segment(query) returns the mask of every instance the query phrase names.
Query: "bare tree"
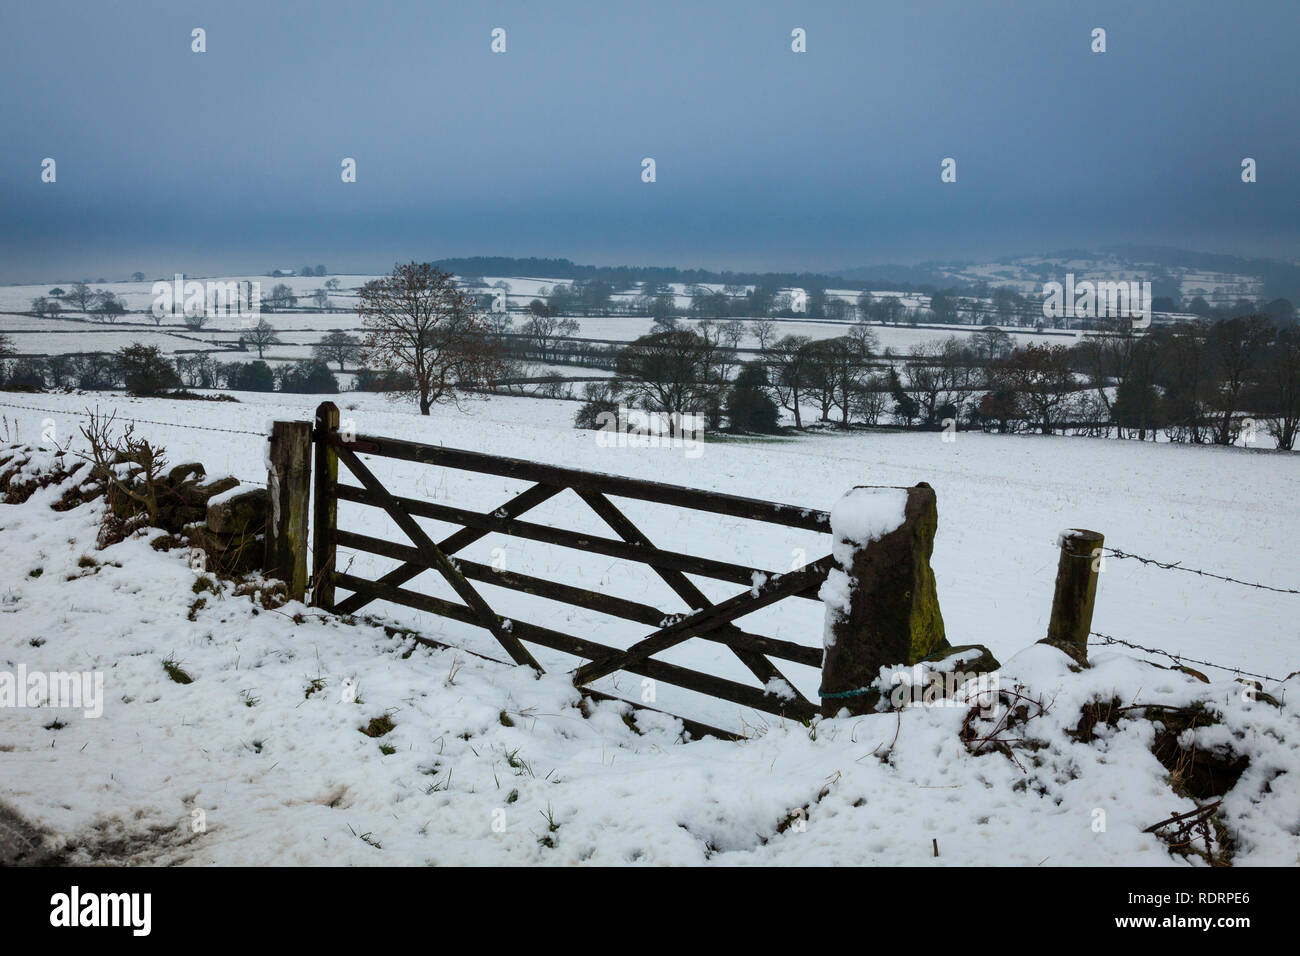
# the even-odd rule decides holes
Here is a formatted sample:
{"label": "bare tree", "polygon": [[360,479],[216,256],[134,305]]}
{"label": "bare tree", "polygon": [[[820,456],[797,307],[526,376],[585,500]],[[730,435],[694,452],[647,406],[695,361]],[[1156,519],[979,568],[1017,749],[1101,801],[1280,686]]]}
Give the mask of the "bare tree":
{"label": "bare tree", "polygon": [[874,426],[878,424],[888,405],[891,395],[890,384],[887,377],[880,375],[871,375],[864,380],[852,397],[852,411],[861,417],[866,424]]}
{"label": "bare tree", "polygon": [[457,285],[451,273],[442,272],[427,264],[396,264],[391,275],[366,283],[360,290],[357,311],[366,332],[362,345],[362,361],[395,374],[394,378],[411,383],[405,394],[414,396],[422,415],[428,415],[433,404],[444,401],[456,402],[462,387],[494,381],[504,373],[497,342],[489,333],[487,323],[466,294]]}
{"label": "bare tree", "polygon": [[1014,347],[1014,342],[1008,334],[999,328],[992,326],[988,326],[981,329],[970,337],[970,348],[975,358],[983,362],[990,362],[1000,360],[1010,354]]}
{"label": "bare tree", "polygon": [[259,359],[263,358],[264,349],[272,345],[283,344],[277,335],[275,328],[266,319],[260,319],[256,325],[246,333],[245,341],[254,346],[257,350]]}
{"label": "bare tree", "polygon": [[90,311],[101,321],[112,323],[127,312],[125,305],[112,291],[99,291],[94,294],[92,307]]}
{"label": "bare tree", "polygon": [[772,319],[764,317],[750,323],[750,330],[759,343],[760,350],[766,352],[770,343],[776,339],[777,325]]}
{"label": "bare tree", "polygon": [[270,296],[265,299],[264,303],[270,310],[275,311],[282,309],[296,307],[297,299],[290,286],[284,283],[279,283],[273,287]]}
{"label": "bare tree", "polygon": [[183,316],[183,321],[186,327],[195,332],[200,331],[207,323],[209,318],[205,306],[196,303],[191,307],[186,309]]}
{"label": "bare tree", "polygon": [[360,341],[357,337],[339,330],[332,330],[323,337],[313,348],[313,355],[321,361],[338,363],[340,372],[345,371],[345,363],[358,355],[360,351]]}
{"label": "bare tree", "polygon": [[322,288],[318,288],[312,294],[311,298],[315,305],[322,311],[329,309],[330,305],[330,301],[326,290]]}
{"label": "bare tree", "polygon": [[77,311],[84,313],[88,312],[95,298],[96,293],[91,290],[86,282],[80,281],[74,284],[71,290],[61,297],[71,305],[75,306]]}
{"label": "bare tree", "polygon": [[1011,395],[1020,416],[1035,423],[1045,435],[1053,434],[1056,429],[1067,422],[1077,406],[1079,388],[1071,368],[1070,350],[1065,345],[1041,345],[1031,344],[1014,352],[998,369],[993,384],[992,393]]}
{"label": "bare tree", "polygon": [[876,305],[874,297],[870,291],[864,291],[858,296],[857,303],[858,311],[861,321],[865,321],[876,317]]}
{"label": "bare tree", "polygon": [[573,336],[579,329],[578,321],[570,318],[562,318],[547,312],[540,313],[533,311],[523,325],[523,334],[527,337],[529,342],[537,351],[540,358],[545,361],[560,339]]}
{"label": "bare tree", "polygon": [[774,368],[770,381],[779,404],[794,414],[796,428],[802,428],[801,403],[810,387],[810,376],[813,364],[809,352],[812,339],[808,337],[787,335],[774,344],[771,351]]}
{"label": "bare tree", "polygon": [[733,319],[724,323],[721,328],[722,339],[726,346],[733,351],[738,349],[745,336],[745,324],[738,319]]}
{"label": "bare tree", "polygon": [[1281,449],[1293,450],[1300,428],[1300,327],[1292,326],[1279,332],[1274,346],[1264,366],[1261,392],[1262,404],[1266,413],[1266,427]]}
{"label": "bare tree", "polygon": [[62,310],[62,306],[57,298],[41,296],[32,300],[32,312],[38,316],[42,316],[48,318],[56,318]]}
{"label": "bare tree", "polygon": [[922,414],[927,424],[935,424],[940,410],[960,400],[962,388],[970,384],[970,369],[954,336],[944,340],[938,340],[915,345],[909,351],[909,362],[902,368],[908,391],[916,397]]}
{"label": "bare tree", "polygon": [[850,335],[816,342],[812,348],[815,371],[813,376],[823,407],[823,421],[831,405],[840,411],[840,424],[847,426],[856,407],[861,404],[862,394],[869,377],[868,363],[871,353],[861,340]]}
{"label": "bare tree", "polygon": [[669,436],[677,434],[678,415],[707,413],[719,404],[721,382],[716,373],[716,343],[692,330],[682,329],[648,334],[625,346],[619,353],[616,365],[618,390],[649,410],[667,413]]}
{"label": "bare tree", "polygon": [[852,341],[861,359],[865,361],[878,354],[880,349],[878,336],[872,328],[863,321],[857,321],[851,326],[848,336]]}
{"label": "bare tree", "polygon": [[1238,429],[1233,414],[1239,411],[1243,394],[1264,354],[1264,348],[1275,332],[1270,323],[1264,316],[1251,315],[1218,322],[1210,329],[1206,345],[1217,381],[1211,400],[1217,413],[1214,428],[1214,442],[1225,446],[1236,441]]}
{"label": "bare tree", "polygon": [[1202,321],[1158,328],[1149,334],[1156,341],[1161,360],[1157,383],[1163,391],[1163,404],[1168,421],[1165,430],[1171,441],[1204,443],[1212,432],[1206,421],[1207,396],[1210,390],[1210,363],[1207,353],[1206,341],[1208,328]]}
{"label": "bare tree", "polygon": [[[738,340],[735,327],[731,323],[719,324],[707,319],[696,323],[695,332],[705,340],[710,349],[713,377],[723,383],[729,381],[737,361],[736,344]],[[743,324],[737,323],[740,327],[743,335]]]}

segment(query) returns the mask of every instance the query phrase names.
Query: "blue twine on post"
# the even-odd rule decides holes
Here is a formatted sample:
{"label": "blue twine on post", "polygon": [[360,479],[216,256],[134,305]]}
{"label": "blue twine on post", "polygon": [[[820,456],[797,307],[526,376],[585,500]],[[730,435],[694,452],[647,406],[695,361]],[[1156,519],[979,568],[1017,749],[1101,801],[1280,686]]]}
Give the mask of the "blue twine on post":
{"label": "blue twine on post", "polygon": [[825,699],[835,699],[846,698],[865,695],[877,689],[873,687],[865,687],[841,692],[826,692],[819,687],[818,696]]}

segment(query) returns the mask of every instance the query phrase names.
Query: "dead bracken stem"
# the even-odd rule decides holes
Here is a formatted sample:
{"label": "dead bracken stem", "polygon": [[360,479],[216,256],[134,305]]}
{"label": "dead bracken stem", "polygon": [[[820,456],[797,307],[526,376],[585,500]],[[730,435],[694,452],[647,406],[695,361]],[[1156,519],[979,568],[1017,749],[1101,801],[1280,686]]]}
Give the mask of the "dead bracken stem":
{"label": "dead bracken stem", "polygon": [[960,734],[971,754],[978,755],[991,746],[1005,755],[1023,771],[1024,767],[1014,754],[1012,745],[1025,743],[1025,738],[1005,735],[1012,727],[1048,713],[1053,702],[1044,703],[1041,698],[1035,699],[1022,694],[1023,686],[1018,685],[1010,691],[999,691],[998,699],[1004,706],[992,729],[986,734],[981,736],[974,726],[974,721],[980,716],[982,709],[979,705],[973,706],[964,719]]}
{"label": "dead bracken stem", "polygon": [[[148,440],[134,436],[134,422],[124,425],[120,436],[115,436],[116,410],[106,415],[87,409],[88,423],[80,427],[80,432],[87,442],[90,450],[75,454],[92,465],[92,477],[104,481],[117,492],[145,508],[152,525],[156,524],[159,511],[158,488],[167,462],[162,448],[153,446]],[[115,470],[122,465],[127,465],[128,478],[124,481]]]}

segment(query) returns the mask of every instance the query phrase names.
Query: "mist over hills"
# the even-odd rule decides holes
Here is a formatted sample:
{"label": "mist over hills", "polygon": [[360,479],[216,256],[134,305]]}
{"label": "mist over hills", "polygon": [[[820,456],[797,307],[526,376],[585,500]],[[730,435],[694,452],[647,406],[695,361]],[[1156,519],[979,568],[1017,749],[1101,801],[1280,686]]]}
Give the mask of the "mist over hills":
{"label": "mist over hills", "polygon": [[578,264],[567,258],[476,256],[437,259],[433,264],[444,270],[471,276],[532,276],[571,281],[599,279],[620,285],[642,282],[662,282],[835,287],[865,290],[927,291],[940,288],[970,291],[986,286],[1010,285],[1023,291],[1061,277],[1065,272],[1151,280],[1157,295],[1223,297],[1246,295],[1300,301],[1300,262],[1202,252],[1162,246],[1124,244],[1091,249],[1067,249],[1036,255],[1004,257],[986,263],[973,260],[929,261],[911,265],[892,263],[821,272],[752,272],[680,267]]}

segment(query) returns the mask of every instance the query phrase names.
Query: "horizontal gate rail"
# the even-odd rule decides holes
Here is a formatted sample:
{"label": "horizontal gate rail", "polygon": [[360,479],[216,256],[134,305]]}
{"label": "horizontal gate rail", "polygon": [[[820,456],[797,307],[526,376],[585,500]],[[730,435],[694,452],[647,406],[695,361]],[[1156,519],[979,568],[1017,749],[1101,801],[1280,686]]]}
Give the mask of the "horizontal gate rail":
{"label": "horizontal gate rail", "polygon": [[[653,606],[486,565],[455,557],[454,562],[466,578],[593,610],[626,620],[658,627],[672,616]],[[737,630],[732,635],[703,630],[695,635],[712,641],[761,653],[813,667],[821,667],[822,649]],[[416,574],[431,567],[424,563],[417,549],[363,534],[338,530],[337,543],[341,546],[403,561],[415,569]]]}
{"label": "horizontal gate rail", "polygon": [[[805,720],[817,714],[817,708],[805,701],[785,700],[763,689],[706,674],[673,664],[642,657],[621,665],[619,669],[776,715]],[[486,626],[469,607],[406,589],[383,585],[340,572],[336,577],[337,586],[369,595],[373,598],[428,612],[475,626]],[[616,648],[523,621],[497,616],[498,623],[520,639],[587,659],[603,659],[626,653]]]}
{"label": "horizontal gate rail", "polygon": [[[536,485],[513,497],[493,512],[505,517],[514,517],[525,512],[549,499],[565,489],[554,486]],[[437,548],[447,555],[454,554],[489,534],[489,530],[464,527],[437,543]],[[405,583],[425,569],[423,565],[408,564],[390,571],[380,579],[382,583],[398,586]],[[336,613],[347,614],[354,613],[369,602],[363,595],[355,594],[334,608]],[[337,482],[335,478],[331,490],[338,501]],[[337,534],[337,527],[329,529],[331,534]]]}
{"label": "horizontal gate rail", "polygon": [[527,664],[541,672],[541,666],[509,629],[503,627],[495,614],[447,557],[428,537],[423,530],[349,448],[339,447],[337,453],[340,461],[362,482],[393,520],[418,548],[422,556],[438,570],[461,598],[472,609],[476,621],[491,632],[516,663]]}
{"label": "horizontal gate rail", "polygon": [[[620,540],[575,532],[520,520],[398,496],[393,497],[410,514],[489,532],[495,532],[645,564],[658,568],[666,568],[751,587],[757,574],[768,578],[770,572],[716,560],[633,544]],[[364,489],[340,483],[336,489],[339,500],[382,508],[381,500]],[[817,601],[816,586],[811,586],[808,591],[795,596]]]}
{"label": "horizontal gate rail", "polygon": [[[821,533],[831,531],[827,511],[397,439],[339,434],[337,408],[327,401],[318,408],[313,438],[317,445],[316,526],[313,541],[313,601],[338,613],[351,614],[378,599],[488,630],[514,661],[543,670],[523,642],[579,658],[569,677],[584,698],[614,700],[637,708],[655,710],[586,685],[622,671],[774,715],[808,721],[819,711],[777,667],[778,660],[820,669],[824,650],[749,632],[735,621],[793,596],[814,602],[833,564],[831,555],[780,574],[735,563],[660,548],[611,499],[632,499]],[[493,533],[647,565],[688,609],[672,612],[643,602],[453,556]],[[392,494],[359,454],[503,477],[532,483],[488,512]],[[497,613],[479,590],[484,584],[635,623],[650,631],[624,649]],[[709,641],[733,654],[752,676],[749,684],[660,660],[655,656],[693,638]],[[569,489],[610,529],[604,534],[592,534],[523,519],[529,511]],[[339,501],[381,509],[408,540],[394,540],[337,527]],[[375,580],[360,577],[337,565],[339,548],[397,562]],[[403,586],[427,571],[437,571],[459,600],[437,597]],[[693,575],[741,586],[740,592],[716,603],[700,589]],[[699,722],[679,717],[690,733],[736,736]],[[435,543],[421,521],[439,521],[454,527]],[[353,475],[358,483],[339,483],[339,464]],[[335,587],[349,593],[336,603]]]}
{"label": "horizontal gate rail", "polygon": [[809,582],[824,580],[832,564],[832,558],[827,556],[800,569],[775,578],[754,589],[758,595],[746,592],[681,617],[624,651],[617,651],[604,659],[595,659],[575,673],[575,682],[587,683],[620,669],[631,669],[631,665],[690,638],[694,630],[711,621],[727,621],[775,603],[809,586]]}
{"label": "horizontal gate rail", "polygon": [[[578,494],[624,541],[637,547],[652,548],[653,544],[608,498],[597,492],[583,491]],[[808,703],[806,699],[767,657],[751,649],[732,645],[732,651],[765,687],[779,682],[790,688],[800,704]],[[655,572],[674,592],[692,608],[698,610],[710,607],[712,602],[680,571],[655,567]]]}
{"label": "horizontal gate rail", "polygon": [[521,479],[546,484],[642,500],[820,532],[830,532],[829,513],[819,510],[650,481],[562,467],[459,449],[367,435],[348,442],[334,434],[330,443],[376,456],[442,466],[455,469]]}

